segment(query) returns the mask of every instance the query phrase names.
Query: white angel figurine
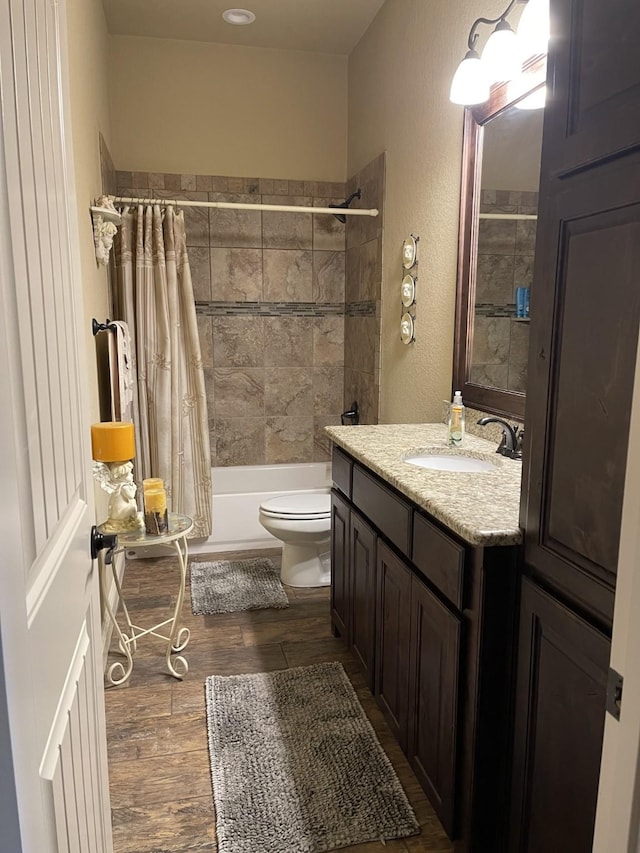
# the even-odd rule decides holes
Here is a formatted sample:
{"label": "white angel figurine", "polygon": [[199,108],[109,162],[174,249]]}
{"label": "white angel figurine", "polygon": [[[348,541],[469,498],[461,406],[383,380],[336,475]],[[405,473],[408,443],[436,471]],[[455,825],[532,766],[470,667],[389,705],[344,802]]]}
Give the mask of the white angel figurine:
{"label": "white angel figurine", "polygon": [[131,461],[110,463],[94,462],[93,469],[93,474],[103,490],[110,494],[108,509],[108,520],[100,526],[103,531],[110,532],[122,532],[131,531],[139,528],[141,523],[138,515],[135,497],[137,489],[133,479],[133,465]]}

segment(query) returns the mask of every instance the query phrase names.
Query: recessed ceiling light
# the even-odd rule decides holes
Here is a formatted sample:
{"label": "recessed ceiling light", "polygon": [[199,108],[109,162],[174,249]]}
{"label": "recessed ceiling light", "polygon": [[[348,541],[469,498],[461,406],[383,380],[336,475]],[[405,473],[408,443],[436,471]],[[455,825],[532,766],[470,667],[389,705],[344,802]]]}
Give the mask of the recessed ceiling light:
{"label": "recessed ceiling light", "polygon": [[257,16],[252,12],[248,10],[239,8],[224,10],[222,17],[229,24],[242,26],[250,24],[254,22]]}

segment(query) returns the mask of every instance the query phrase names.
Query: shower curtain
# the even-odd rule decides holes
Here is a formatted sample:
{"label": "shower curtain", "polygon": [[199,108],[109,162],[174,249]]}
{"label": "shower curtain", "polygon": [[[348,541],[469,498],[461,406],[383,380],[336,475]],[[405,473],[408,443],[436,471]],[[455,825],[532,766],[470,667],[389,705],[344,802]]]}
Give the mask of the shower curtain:
{"label": "shower curtain", "polygon": [[211,467],[205,385],[191,277],[187,253],[183,212],[174,212],[173,206],[140,205],[124,212],[116,246],[116,279],[114,306],[117,318],[126,322],[130,331],[137,375],[134,397],[134,418],[136,437],[135,473],[138,484],[145,477],[161,477],[165,482],[170,510],[190,516],[195,521],[191,537],[207,537],[211,531]]}

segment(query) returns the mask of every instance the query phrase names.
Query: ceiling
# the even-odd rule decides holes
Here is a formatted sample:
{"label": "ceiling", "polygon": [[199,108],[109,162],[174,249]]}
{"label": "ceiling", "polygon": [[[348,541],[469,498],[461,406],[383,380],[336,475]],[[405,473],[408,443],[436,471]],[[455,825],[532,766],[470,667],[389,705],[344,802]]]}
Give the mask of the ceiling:
{"label": "ceiling", "polygon": [[[148,0],[103,0],[109,33],[115,34],[177,39],[348,55],[358,42],[383,4],[385,0],[239,0]],[[247,8],[255,13],[256,21],[248,26],[232,26],[222,20],[222,11],[237,7]]]}

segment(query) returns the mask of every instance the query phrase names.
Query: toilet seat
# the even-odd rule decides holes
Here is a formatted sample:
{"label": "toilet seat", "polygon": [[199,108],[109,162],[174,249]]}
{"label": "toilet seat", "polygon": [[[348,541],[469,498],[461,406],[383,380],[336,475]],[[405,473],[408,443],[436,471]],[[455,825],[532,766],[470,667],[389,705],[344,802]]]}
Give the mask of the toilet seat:
{"label": "toilet seat", "polygon": [[297,493],[299,494],[282,495],[265,501],[260,507],[260,512],[269,517],[293,520],[310,520],[331,518],[331,497],[329,493]]}

